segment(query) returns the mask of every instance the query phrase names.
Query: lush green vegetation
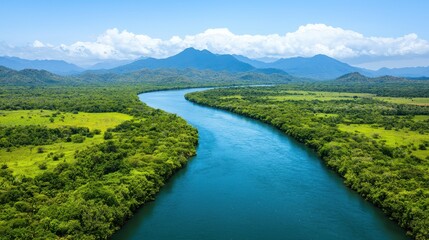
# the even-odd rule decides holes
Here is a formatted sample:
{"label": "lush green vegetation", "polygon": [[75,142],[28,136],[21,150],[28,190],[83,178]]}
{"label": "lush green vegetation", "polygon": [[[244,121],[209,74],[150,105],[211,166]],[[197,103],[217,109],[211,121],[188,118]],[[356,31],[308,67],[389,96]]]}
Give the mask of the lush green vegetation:
{"label": "lush green vegetation", "polygon": [[131,120],[132,116],[120,113],[111,112],[107,113],[92,113],[76,112],[72,113],[44,110],[17,110],[13,111],[0,111],[0,165],[7,165],[9,169],[13,170],[14,174],[30,176],[34,176],[47,169],[53,169],[60,163],[74,163],[74,153],[93,145],[101,143],[104,140],[102,135],[108,128],[112,128],[127,120]]}
{"label": "lush green vegetation", "polygon": [[86,127],[92,130],[97,129],[104,131],[117,125],[127,120],[131,120],[132,116],[125,114],[113,112],[94,113],[78,112],[79,111],[71,112],[63,112],[47,110],[25,110],[3,111],[0,110],[0,126],[31,125],[42,125],[51,128],[56,128],[64,126],[73,126]]}
{"label": "lush green vegetation", "polygon": [[145,69],[123,74],[119,74],[101,70],[100,71],[88,72],[79,75],[71,76],[59,76],[43,70],[38,70],[28,69],[17,71],[0,66],[0,85],[7,86],[31,86],[35,87],[46,86],[78,86],[95,85],[104,87],[110,85],[144,85],[149,88],[154,88],[158,89],[163,88],[189,87],[216,86],[246,85],[251,84],[278,84],[301,80],[301,78],[294,77],[284,73],[271,73],[267,74],[258,72],[234,72],[190,69],[181,70],[175,69]]}
{"label": "lush green vegetation", "polygon": [[[377,98],[381,95],[389,98],[389,93],[396,97],[403,97],[405,102],[407,97],[429,97],[428,83],[404,84],[403,82],[382,84],[374,83],[343,83],[343,85],[332,83],[318,83],[302,84],[274,87],[217,89],[187,94],[185,98],[198,103],[228,110],[266,122],[278,128],[316,151],[323,160],[343,177],[346,184],[383,210],[417,239],[429,239],[429,107],[409,104],[399,104]],[[346,88],[347,92],[338,92]]]}
{"label": "lush green vegetation", "polygon": [[360,73],[350,73],[332,81],[316,82],[297,84],[292,84],[294,85],[288,88],[292,90],[321,91],[338,92],[361,93],[367,93],[374,94],[380,97],[421,98],[429,98],[429,81],[423,80],[411,80],[389,76],[374,78],[369,78],[359,74]]}
{"label": "lush green vegetation", "polygon": [[[29,70],[15,71],[0,66],[0,239],[106,239],[126,221],[139,206],[152,199],[166,180],[194,154],[198,132],[177,116],[149,108],[139,101],[137,93],[145,91],[190,87],[289,83],[303,80],[281,73],[266,74],[255,72],[228,73],[205,70],[144,70],[123,74],[97,72],[65,77],[59,76],[45,71]],[[427,237],[427,185],[427,151],[428,109],[418,105],[428,97],[429,84],[424,82],[399,80],[391,84],[383,79],[379,82],[345,81],[341,79],[327,83],[300,83],[281,88],[216,90],[208,93],[192,95],[195,101],[228,109],[269,122],[317,150],[326,161],[346,178],[346,183],[384,209],[419,238]],[[416,100],[419,104],[398,105],[395,97],[407,96],[410,103]],[[400,131],[402,138],[394,140],[390,131]],[[423,137],[401,144],[410,135]],[[377,130],[377,135],[368,133]]]}
{"label": "lush green vegetation", "polygon": [[170,176],[184,165],[195,152],[197,141],[197,132],[182,119],[172,114],[149,108],[139,101],[136,94],[141,91],[155,89],[135,86],[87,86],[76,87],[66,86],[32,87],[0,87],[0,239],[106,239],[123,224],[139,206],[154,199],[155,195]]}

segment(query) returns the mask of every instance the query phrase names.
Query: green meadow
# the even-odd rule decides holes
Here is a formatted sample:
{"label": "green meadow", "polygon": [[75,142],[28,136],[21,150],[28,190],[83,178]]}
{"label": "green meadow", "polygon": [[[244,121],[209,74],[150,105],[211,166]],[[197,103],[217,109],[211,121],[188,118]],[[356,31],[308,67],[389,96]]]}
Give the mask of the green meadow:
{"label": "green meadow", "polygon": [[43,110],[17,110],[15,111],[0,111],[0,126],[35,125],[46,126],[50,128],[57,128],[65,126],[87,127],[91,130],[101,130],[100,134],[85,138],[82,143],[70,142],[56,142],[50,145],[34,146],[26,146],[0,149],[0,165],[6,164],[13,171],[15,175],[22,175],[34,177],[47,169],[53,170],[59,163],[70,163],[74,162],[74,153],[103,142],[103,134],[108,128],[112,128],[127,120],[134,118],[129,115],[115,112],[95,113],[78,112],[74,113]]}
{"label": "green meadow", "polygon": [[375,99],[393,103],[400,104],[418,105],[421,106],[429,106],[429,98],[420,98],[402,97],[375,97]]}
{"label": "green meadow", "polygon": [[421,134],[418,132],[407,129],[393,130],[387,130],[382,127],[378,127],[372,126],[368,124],[352,124],[348,125],[344,124],[338,124],[338,128],[342,131],[365,134],[365,136],[378,141],[383,141],[387,145],[393,147],[406,147],[414,155],[422,159],[428,158],[429,154],[429,149],[419,149],[419,146],[429,142],[429,134]]}
{"label": "green meadow", "polygon": [[72,126],[87,127],[91,130],[97,129],[104,131],[108,128],[113,127],[124,121],[132,119],[132,116],[126,114],[113,112],[94,113],[78,112],[74,113],[45,110],[18,110],[14,111],[0,111],[0,125],[6,126],[25,125],[42,125],[53,128],[64,126]]}
{"label": "green meadow", "polygon": [[[289,91],[281,91],[271,96],[267,96],[267,100],[283,101],[287,101],[292,100],[299,101],[304,100],[311,101],[316,100],[320,101],[343,100],[350,100],[358,98],[371,98],[376,100],[383,101],[391,103],[413,105],[425,106],[429,106],[429,98],[425,98],[399,97],[380,97],[374,94],[368,93],[360,93],[338,92],[312,91],[287,90]],[[234,96],[230,96],[222,97],[222,99],[234,98],[241,99],[243,96],[236,95]]]}
{"label": "green meadow", "polygon": [[340,100],[351,100],[357,98],[369,98],[375,96],[374,94],[364,93],[358,93],[336,92],[314,91],[312,91],[287,90],[289,91],[284,91],[280,92],[274,96],[270,96],[266,97],[270,100],[281,101],[286,101],[293,100],[297,101],[306,100],[310,101],[315,100],[323,101]]}

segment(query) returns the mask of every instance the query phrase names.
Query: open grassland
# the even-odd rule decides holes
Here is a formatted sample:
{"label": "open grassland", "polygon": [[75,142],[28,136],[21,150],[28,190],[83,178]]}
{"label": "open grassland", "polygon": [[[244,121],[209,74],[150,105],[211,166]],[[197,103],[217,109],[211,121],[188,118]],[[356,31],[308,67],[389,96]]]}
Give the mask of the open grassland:
{"label": "open grassland", "polygon": [[428,158],[429,154],[429,149],[419,149],[420,145],[424,145],[429,143],[429,134],[421,134],[417,132],[405,129],[395,130],[387,130],[381,127],[377,127],[366,124],[352,124],[348,125],[344,124],[339,124],[338,127],[341,131],[364,134],[365,136],[373,139],[378,141],[382,141],[386,143],[386,145],[393,147],[399,147],[403,146],[407,148],[414,155],[422,159]]}
{"label": "open grassland", "polygon": [[78,113],[61,112],[45,110],[18,110],[14,111],[0,111],[0,125],[6,126],[27,125],[41,125],[53,128],[64,126],[72,126],[87,127],[91,130],[97,129],[104,131],[108,128],[113,127],[125,121],[133,118],[129,115],[115,112],[93,113],[78,112]]}
{"label": "open grassland", "polygon": [[0,165],[6,164],[16,175],[36,176],[47,169],[53,170],[59,163],[67,162],[68,163],[74,163],[74,154],[91,146],[102,143],[104,140],[102,135],[108,128],[112,128],[127,120],[133,119],[131,115],[113,112],[103,113],[89,113],[81,112],[77,113],[61,112],[45,110],[17,110],[15,111],[0,111],[0,126],[18,126],[37,125],[46,126],[50,128],[56,128],[65,126],[86,127],[92,130],[96,129],[101,130],[100,134],[92,137],[86,137],[82,143],[74,142],[56,142],[50,145],[32,146],[25,146],[0,149]]}
{"label": "open grassland", "polygon": [[396,97],[375,97],[375,99],[388,102],[399,104],[406,104],[424,106],[429,106],[429,98],[414,98]]}
{"label": "open grassland", "polygon": [[340,100],[350,100],[358,98],[369,98],[375,96],[374,94],[364,93],[357,93],[335,92],[312,91],[296,91],[293,90],[289,91],[281,91],[278,95],[274,96],[268,96],[268,99],[272,100],[281,101],[286,101],[293,100],[297,101],[304,100],[310,101],[315,100],[323,101]]}
{"label": "open grassland", "polygon": [[[96,135],[92,138],[86,138],[84,142],[80,143],[66,142],[61,142],[48,145],[36,146],[25,146],[11,149],[11,151],[4,149],[0,149],[0,164],[7,164],[8,168],[12,170],[15,175],[23,175],[31,177],[36,176],[44,171],[53,169],[60,163],[74,163],[74,154],[78,151],[84,150],[86,148],[103,142],[104,140],[102,135]],[[41,165],[46,165],[46,169],[40,169]],[[53,159],[54,155],[58,157],[58,159]]]}
{"label": "open grassland", "polygon": [[337,117],[340,115],[333,113],[315,113],[314,115],[317,117],[324,118],[333,117]]}
{"label": "open grassland", "polygon": [[[292,100],[299,101],[304,100],[311,101],[316,100],[320,101],[343,100],[351,100],[359,98],[372,98],[376,100],[399,104],[404,104],[424,106],[429,106],[429,98],[421,98],[399,97],[379,97],[374,94],[366,93],[359,93],[337,92],[313,91],[301,91],[289,90],[287,91],[281,91],[271,96],[266,97],[270,100],[281,101],[288,101]],[[240,99],[243,97],[239,95],[235,95],[233,96],[226,96],[221,99],[233,98]]]}
{"label": "open grassland", "polygon": [[429,115],[417,115],[415,116],[414,116],[413,120],[416,121],[424,121],[429,120]]}

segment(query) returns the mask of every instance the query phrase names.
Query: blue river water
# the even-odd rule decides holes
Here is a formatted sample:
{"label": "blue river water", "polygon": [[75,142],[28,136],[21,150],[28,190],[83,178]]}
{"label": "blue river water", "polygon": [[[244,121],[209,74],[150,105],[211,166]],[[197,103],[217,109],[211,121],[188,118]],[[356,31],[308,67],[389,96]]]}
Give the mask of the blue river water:
{"label": "blue river water", "polygon": [[156,197],[155,201],[145,205],[111,238],[124,240],[129,239],[178,239],[189,240],[220,239],[387,239],[407,239],[406,232],[389,219],[378,209],[345,186],[339,176],[324,166],[323,162],[311,151],[304,146],[270,126],[254,120],[224,111],[197,105],[185,100],[183,95],[199,89],[188,89],[145,93],[138,96],[141,100],[150,106],[181,116],[199,130],[199,144],[196,157],[191,160],[188,165],[173,176]]}

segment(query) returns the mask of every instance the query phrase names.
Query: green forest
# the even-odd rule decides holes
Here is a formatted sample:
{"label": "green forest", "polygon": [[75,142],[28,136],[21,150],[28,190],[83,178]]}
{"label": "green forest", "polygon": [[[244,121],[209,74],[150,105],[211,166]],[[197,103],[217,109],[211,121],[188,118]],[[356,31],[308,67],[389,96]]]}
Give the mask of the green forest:
{"label": "green forest", "polygon": [[143,92],[170,89],[209,86],[241,85],[289,82],[297,78],[285,75],[253,73],[234,73],[197,70],[176,70],[172,69],[144,70],[123,74],[97,72],[63,77],[46,71],[27,69],[20,72],[0,66],[0,239],[106,239],[119,229],[132,215],[135,210],[146,202],[154,200],[156,194],[173,173],[181,168],[195,155],[198,142],[198,132],[178,116],[150,108],[139,100],[137,95]]}
{"label": "green forest", "polygon": [[[0,239],[106,239],[128,220],[139,206],[154,199],[155,195],[172,174],[185,165],[190,158],[195,154],[198,137],[197,131],[182,119],[172,114],[150,108],[138,99],[137,93],[148,89],[126,86],[95,87],[97,86],[60,86],[38,87],[28,86],[0,87]],[[92,121],[102,121],[104,124],[93,124]]]}
{"label": "green forest", "polygon": [[[429,85],[423,81],[413,84],[409,82],[389,83],[341,83],[335,82],[292,84],[272,87],[232,88],[216,89],[200,92],[189,93],[185,96],[188,100],[201,104],[227,110],[271,124],[285,133],[314,150],[326,164],[344,178],[345,184],[356,191],[366,199],[382,209],[390,217],[396,221],[416,239],[429,239]],[[420,101],[414,101],[417,96]]]}

